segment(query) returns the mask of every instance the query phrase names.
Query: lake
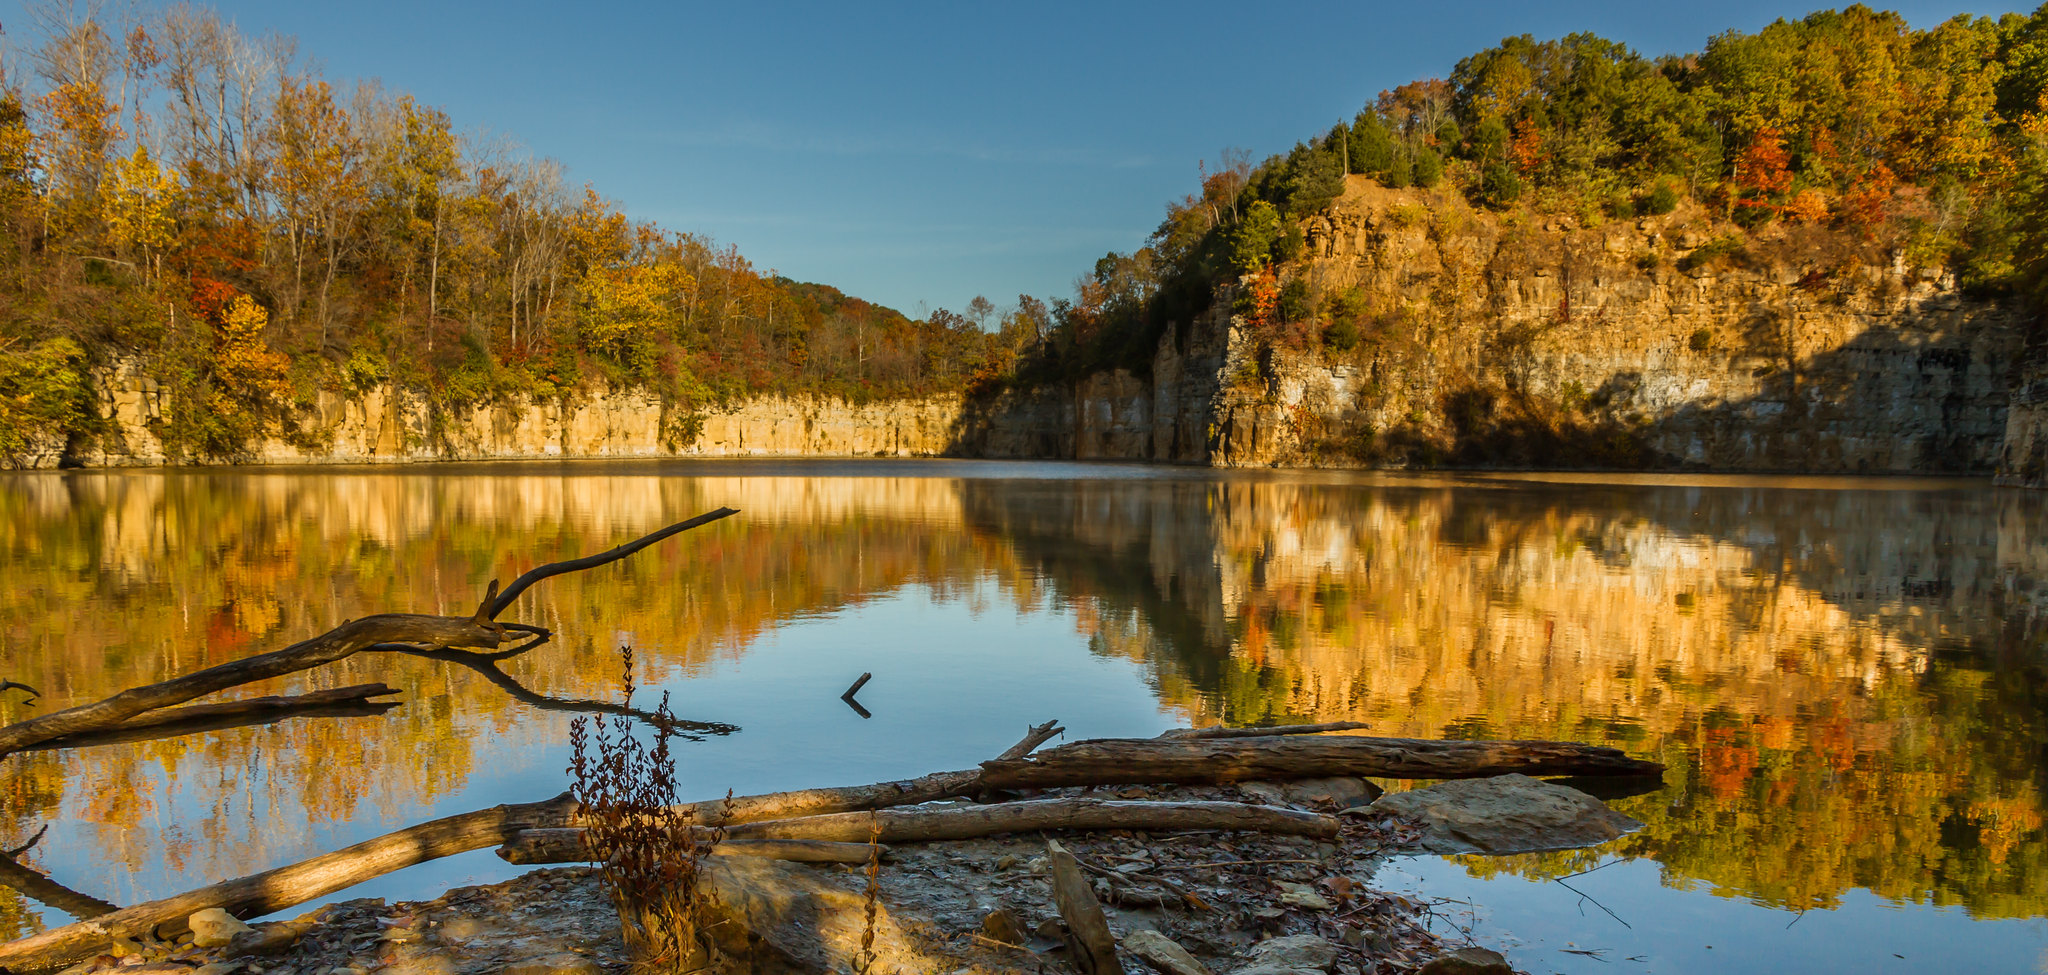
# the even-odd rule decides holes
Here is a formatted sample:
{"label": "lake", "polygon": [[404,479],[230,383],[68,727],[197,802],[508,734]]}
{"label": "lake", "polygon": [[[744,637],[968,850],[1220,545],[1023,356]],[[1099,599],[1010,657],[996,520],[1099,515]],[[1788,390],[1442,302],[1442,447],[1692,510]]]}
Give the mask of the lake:
{"label": "lake", "polygon": [[[307,718],[170,739],[14,755],[0,770],[0,846],[50,830],[27,859],[75,891],[123,905],[288,862],[439,815],[556,795],[567,786],[569,721],[617,695],[621,645],[631,645],[644,694],[667,690],[679,715],[708,724],[680,753],[688,797],[861,783],[971,766],[1051,717],[1077,737],[1148,736],[1178,725],[1359,719],[1392,736],[1574,739],[1614,745],[1670,765],[1661,791],[1612,801],[1647,828],[1598,850],[1492,859],[1401,859],[1380,882],[1444,900],[1437,912],[1532,972],[2048,971],[2048,497],[1967,480],[1261,472],[1059,463],[827,461],[670,461],[202,471],[110,471],[0,474],[0,675],[44,691],[37,707],[0,694],[0,724],[292,642],[373,611],[470,613],[489,579],[599,550],[721,504],[742,513],[601,569],[542,582],[502,618],[550,627],[556,639],[490,674],[445,661],[370,653],[259,688],[269,694],[383,681],[403,690],[401,707],[377,716]],[[517,872],[485,850],[406,870],[334,897],[416,898]],[[0,939],[68,921],[63,912],[0,886]],[[874,674],[854,712],[838,696],[862,671]]]}

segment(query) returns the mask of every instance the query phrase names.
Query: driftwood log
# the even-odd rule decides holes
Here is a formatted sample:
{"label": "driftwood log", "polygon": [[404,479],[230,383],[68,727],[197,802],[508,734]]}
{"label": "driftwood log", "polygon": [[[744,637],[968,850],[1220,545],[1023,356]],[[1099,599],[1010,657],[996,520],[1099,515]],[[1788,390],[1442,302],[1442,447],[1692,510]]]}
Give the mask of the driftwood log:
{"label": "driftwood log", "polygon": [[761,838],[858,842],[868,839],[873,823],[881,827],[879,842],[894,843],[971,839],[1016,832],[1065,829],[1092,830],[1232,830],[1265,832],[1330,839],[1338,835],[1339,824],[1334,817],[1285,808],[1230,802],[1111,801],[1088,798],[1058,798],[975,805],[939,806],[832,814],[728,826],[727,835],[734,839]]}
{"label": "driftwood log", "polygon": [[365,716],[381,714],[398,706],[400,702],[372,700],[402,693],[399,689],[376,683],[284,696],[268,696],[236,701],[153,711],[106,729],[74,733],[27,746],[23,751],[53,750],[142,741],[242,726],[268,724],[297,717]]}
{"label": "driftwood log", "polygon": [[113,940],[148,935],[169,938],[185,931],[190,914],[215,906],[243,918],[272,913],[421,862],[504,843],[524,829],[568,825],[577,806],[566,794],[538,803],[504,805],[435,820],[287,866],[133,906],[0,945],[0,969],[23,972],[59,969],[93,954]]}
{"label": "driftwood log", "polygon": [[1397,778],[1472,778],[1514,773],[1529,775],[1657,775],[1665,769],[1661,764],[1631,758],[1618,749],[1568,742],[1534,741],[1445,741],[1347,736],[1287,736],[1231,739],[1098,739],[1075,742],[1021,758],[982,763],[982,784],[991,788],[1044,788],[1081,785],[1157,783],[1202,784],[1351,775]]}
{"label": "driftwood log", "polygon": [[[769,839],[725,839],[709,847],[713,856],[745,856],[796,862],[848,864],[866,864],[872,854],[868,843]],[[585,830],[578,828],[537,828],[523,831],[495,851],[500,858],[515,865],[536,865],[562,863],[588,863],[593,859],[585,841]],[[885,860],[889,852],[884,848],[880,853]],[[708,830],[704,830],[705,840],[710,839]]]}
{"label": "driftwood log", "polygon": [[544,628],[495,621],[522,593],[540,580],[617,561],[676,533],[735,514],[735,509],[723,508],[677,523],[600,554],[562,562],[544,564],[522,574],[502,591],[493,579],[475,613],[466,618],[401,613],[379,614],[345,622],[332,630],[280,650],[225,663],[166,681],[127,690],[102,700],[61,710],[0,728],[0,758],[58,738],[117,730],[149,712],[184,704],[205,695],[335,662],[366,650],[404,649],[497,648],[508,642],[514,633],[545,634]]}
{"label": "driftwood log", "polygon": [[[1330,839],[1338,835],[1339,823],[1334,817],[1285,808],[1229,802],[1112,801],[1088,798],[1058,798],[977,805],[968,804],[839,813],[745,823],[727,827],[718,852],[726,845],[753,843],[827,844],[819,849],[859,848],[858,861],[828,859],[815,862],[866,862],[867,840],[877,824],[881,829],[879,842],[892,843],[974,839],[1006,833],[1046,830],[1227,830],[1264,832]],[[589,862],[580,827],[526,830],[498,850],[499,857],[520,864]],[[796,856],[774,856],[778,859],[802,859]]]}

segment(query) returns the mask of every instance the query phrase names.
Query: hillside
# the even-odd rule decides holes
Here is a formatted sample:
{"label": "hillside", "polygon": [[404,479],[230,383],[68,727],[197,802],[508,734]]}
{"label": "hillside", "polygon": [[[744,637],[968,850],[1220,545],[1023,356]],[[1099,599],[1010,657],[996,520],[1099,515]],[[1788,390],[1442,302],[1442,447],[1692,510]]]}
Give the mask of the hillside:
{"label": "hillside", "polygon": [[306,68],[290,39],[245,34],[213,12],[184,5],[122,22],[107,7],[50,6],[0,48],[0,464],[75,462],[124,448],[107,377],[122,370],[147,377],[149,458],[177,461],[249,460],[276,442],[315,456],[329,449],[333,401],[402,392],[429,435],[449,416],[504,401],[566,404],[580,396],[634,391],[675,414],[767,394],[811,394],[862,401],[957,390],[985,356],[983,330],[957,314],[915,320],[831,288],[761,272],[736,250],[701,235],[634,221],[591,188],[575,188],[558,163],[521,156],[460,132],[448,114],[371,82],[343,88]]}
{"label": "hillside", "polygon": [[1230,153],[1134,253],[1106,255],[1056,312],[1048,340],[1027,352],[973,422],[984,451],[1001,454],[1053,451],[1227,464],[1439,465],[1990,471],[2011,438],[2015,477],[2041,476],[2023,357],[2040,346],[2048,188],[2048,9],[1995,19],[1964,16],[1918,31],[1897,15],[1857,6],[1713,38],[1699,54],[1648,58],[1588,33],[1544,42],[1521,36],[1462,60],[1448,75],[1385,91],[1354,118],[1257,166]]}

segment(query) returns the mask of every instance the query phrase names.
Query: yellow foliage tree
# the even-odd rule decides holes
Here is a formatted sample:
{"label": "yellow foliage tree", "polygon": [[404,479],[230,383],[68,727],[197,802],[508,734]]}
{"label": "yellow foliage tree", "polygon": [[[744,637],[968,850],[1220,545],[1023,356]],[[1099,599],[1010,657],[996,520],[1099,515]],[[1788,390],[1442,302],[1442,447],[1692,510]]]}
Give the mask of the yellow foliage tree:
{"label": "yellow foliage tree", "polygon": [[214,382],[207,403],[222,422],[252,429],[261,425],[262,406],[289,397],[289,360],[265,343],[262,334],[269,322],[268,312],[248,295],[237,295],[226,308],[216,332],[212,366]]}
{"label": "yellow foliage tree", "polygon": [[650,265],[604,266],[592,268],[581,284],[580,318],[587,345],[643,377],[654,361],[659,340],[679,315],[675,309],[696,282],[686,269],[674,264],[663,263]]}
{"label": "yellow foliage tree", "polygon": [[114,162],[107,191],[103,197],[103,216],[111,240],[117,247],[140,251],[146,278],[154,279],[163,249],[172,242],[175,229],[173,210],[180,187],[175,175],[159,167],[151,157],[146,147],[138,146],[130,156]]}

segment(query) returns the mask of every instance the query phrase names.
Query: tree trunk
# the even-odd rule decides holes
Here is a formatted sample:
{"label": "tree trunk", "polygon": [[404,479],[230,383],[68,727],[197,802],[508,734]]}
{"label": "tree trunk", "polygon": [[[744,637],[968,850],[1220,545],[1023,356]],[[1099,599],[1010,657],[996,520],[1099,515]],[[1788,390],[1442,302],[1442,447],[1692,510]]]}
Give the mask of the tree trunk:
{"label": "tree trunk", "polygon": [[1096,739],[1061,746],[1024,758],[983,762],[983,785],[994,788],[1038,787],[1160,782],[1190,784],[1353,775],[1401,778],[1472,778],[1514,773],[1530,775],[1649,775],[1662,773],[1662,764],[1634,759],[1615,749],[1568,742],[1524,741],[1443,741],[1345,736],[1287,736],[1231,739]]}
{"label": "tree trunk", "polygon": [[1078,798],[1060,798],[1001,803],[843,813],[750,823],[727,827],[727,836],[736,839],[792,839],[860,842],[869,838],[872,822],[881,824],[880,842],[893,843],[981,838],[1004,833],[1053,829],[1224,830],[1257,831],[1333,839],[1339,831],[1335,817],[1283,808],[1228,802],[1131,802]]}
{"label": "tree trunk", "polygon": [[90,956],[115,939],[141,936],[172,937],[187,930],[187,918],[198,910],[219,907],[242,919],[272,913],[420,862],[505,843],[523,829],[565,825],[577,806],[566,794],[543,802],[501,806],[448,817],[389,834],[295,864],[108,913],[92,919],[0,945],[0,969],[21,972],[56,970]]}
{"label": "tree trunk", "polygon": [[[866,843],[769,839],[727,839],[709,846],[710,854],[722,856],[748,856],[796,862],[849,864],[866,864],[870,857],[870,846]],[[499,858],[516,865],[594,862],[585,842],[585,830],[578,828],[535,828],[521,832],[496,851]],[[706,830],[704,839],[708,842],[710,831]]]}

